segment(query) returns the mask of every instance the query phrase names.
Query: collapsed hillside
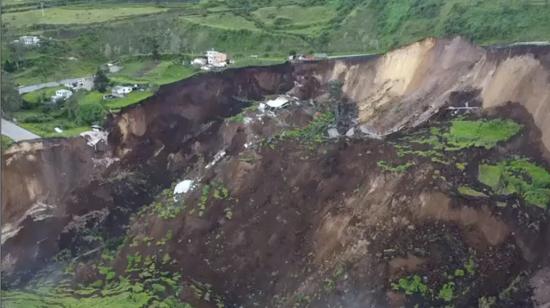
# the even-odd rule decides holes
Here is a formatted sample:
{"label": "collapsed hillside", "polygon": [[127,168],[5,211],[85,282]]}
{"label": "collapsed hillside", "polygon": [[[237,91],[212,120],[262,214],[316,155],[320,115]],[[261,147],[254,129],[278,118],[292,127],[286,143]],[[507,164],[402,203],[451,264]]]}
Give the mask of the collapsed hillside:
{"label": "collapsed hillside", "polygon": [[[550,95],[548,88],[550,47],[526,46],[482,49],[460,39],[444,40],[428,39],[381,56],[230,70],[197,76],[161,88],[156,95],[107,119],[107,146],[94,150],[81,139],[53,140],[17,144],[3,155],[3,214],[2,270],[9,280],[2,283],[8,303],[23,305],[46,299],[67,305],[113,303],[137,306],[189,304],[196,307],[235,306],[320,306],[349,307],[453,304],[457,306],[487,305],[510,306],[542,305],[549,302],[547,255],[548,230],[547,207],[550,203],[548,110]],[[25,286],[40,290],[33,293],[25,292]]]}

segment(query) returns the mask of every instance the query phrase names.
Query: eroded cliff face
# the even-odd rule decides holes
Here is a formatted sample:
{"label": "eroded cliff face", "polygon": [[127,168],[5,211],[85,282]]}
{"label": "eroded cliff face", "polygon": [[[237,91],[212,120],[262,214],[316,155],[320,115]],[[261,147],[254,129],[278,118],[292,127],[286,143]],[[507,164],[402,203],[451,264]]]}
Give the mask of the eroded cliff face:
{"label": "eroded cliff face", "polygon": [[[483,107],[472,117],[508,117],[523,125],[523,133],[492,150],[474,148],[445,154],[463,164],[473,161],[494,161],[509,153],[526,155],[545,167],[550,141],[549,46],[520,46],[501,48],[479,48],[459,38],[451,40],[428,39],[380,56],[240,69],[200,75],[162,87],[154,96],[109,117],[106,123],[109,146],[99,153],[79,138],[20,143],[3,154],[2,271],[15,280],[25,272],[31,276],[61,250],[69,250],[76,257],[83,256],[75,281],[88,282],[103,278],[91,264],[102,246],[87,230],[99,230],[105,237],[126,236],[110,265],[118,275],[124,275],[136,254],[172,258],[161,266],[190,278],[183,285],[201,289],[207,283],[231,305],[290,306],[303,303],[305,294],[316,306],[339,305],[350,307],[400,305],[406,301],[389,283],[421,269],[431,281],[439,281],[449,269],[448,260],[462,264],[474,257],[481,273],[464,283],[484,285],[461,299],[458,305],[476,305],[477,297],[498,293],[533,267],[544,264],[547,222],[545,210],[529,208],[518,210],[516,197],[487,196],[461,197],[456,186],[475,183],[488,192],[488,188],[476,182],[477,165],[456,169],[454,161],[442,163],[425,156],[405,157],[414,163],[411,171],[387,173],[378,162],[402,157],[395,145],[406,140],[391,134],[402,131],[425,134],[433,118],[447,124],[436,129],[447,129],[452,115],[444,110],[450,107]],[[355,106],[357,119],[349,119],[349,139],[341,136],[328,143],[301,143],[285,135],[285,131],[305,127],[321,113],[333,109],[327,88],[332,80],[341,80],[345,104]],[[175,214],[152,202],[164,188],[172,192],[171,184],[184,179],[193,180],[198,187],[190,193]],[[237,119],[228,119],[268,95],[289,94],[299,98],[288,109],[264,111],[254,105]],[[194,305],[209,307],[214,305],[199,297]],[[193,302],[193,296],[184,292],[180,299]],[[506,303],[524,304],[517,295]],[[390,143],[370,138],[389,137]],[[543,272],[536,276],[543,280],[548,276]],[[547,303],[541,294],[538,304]],[[172,203],[172,196],[161,200]],[[503,202],[510,206],[500,210]]]}
{"label": "eroded cliff face", "polygon": [[[449,40],[427,39],[382,55],[358,59],[339,60],[331,62],[298,65],[296,74],[302,78],[306,75],[314,76],[317,84],[322,85],[336,79],[344,82],[344,92],[359,108],[359,122],[365,132],[375,136],[385,136],[404,127],[416,126],[426,121],[448,103],[453,93],[468,92],[480,92],[479,96],[472,98],[479,100],[484,108],[491,108],[511,102],[522,104],[531,113],[543,135],[542,139],[547,152],[550,148],[550,137],[548,116],[550,115],[550,89],[547,84],[550,77],[550,46],[524,45],[484,48],[478,47],[460,38]],[[471,101],[470,106],[476,103]]]}
{"label": "eroded cliff face", "polygon": [[3,154],[2,167],[2,268],[6,273],[25,266],[30,270],[39,267],[41,263],[57,252],[56,234],[62,229],[65,218],[67,199],[70,194],[75,188],[88,185],[98,171],[94,165],[92,149],[86,145],[85,141],[76,139],[68,140],[58,139],[16,144]]}
{"label": "eroded cliff face", "polygon": [[207,130],[214,122],[237,113],[252,100],[260,100],[263,96],[287,92],[293,87],[292,69],[290,65],[283,64],[273,67],[233,69],[220,73],[204,74],[163,87],[152,97],[138,105],[127,108],[107,121],[110,132],[109,141],[115,146],[114,151],[118,157],[130,159],[134,157],[141,160],[164,153],[172,153],[177,152],[197,136]]}
{"label": "eroded cliff face", "polygon": [[[198,76],[161,88],[155,96],[112,117],[107,123],[110,146],[98,153],[81,138],[57,139],[18,143],[3,154],[2,193],[2,271],[6,274],[22,272],[13,276],[24,276],[42,267],[54,255],[62,249],[81,246],[80,250],[93,249],[93,243],[84,243],[76,234],[97,225],[119,224],[123,226],[130,213],[151,201],[150,196],[173,181],[173,177],[179,174],[200,157],[208,159],[232,142],[235,132],[221,138],[215,135],[224,118],[237,113],[253,99],[260,99],[265,95],[284,92],[292,87],[290,66],[283,65],[267,68],[248,68]],[[117,234],[116,226],[112,231]]]}

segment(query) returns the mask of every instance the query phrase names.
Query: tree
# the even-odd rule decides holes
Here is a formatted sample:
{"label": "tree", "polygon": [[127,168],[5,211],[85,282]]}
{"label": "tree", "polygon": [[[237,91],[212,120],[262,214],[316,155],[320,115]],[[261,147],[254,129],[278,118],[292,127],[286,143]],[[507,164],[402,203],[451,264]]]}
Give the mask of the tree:
{"label": "tree", "polygon": [[73,121],[77,121],[79,113],[79,108],[78,99],[81,95],[80,91],[75,93],[64,102],[64,110],[66,114],[68,119]]}
{"label": "tree", "polygon": [[1,109],[3,113],[8,113],[16,111],[20,109],[22,102],[22,100],[18,90],[15,84],[7,72],[1,71],[1,87],[0,91],[1,95]]}
{"label": "tree", "polygon": [[27,49],[25,45],[19,42],[16,42],[9,45],[10,49],[10,52],[13,57],[13,61],[15,64],[17,70],[19,70],[25,59],[25,54],[26,56]]}
{"label": "tree", "polygon": [[105,115],[105,110],[101,103],[97,102],[93,102],[89,103],[81,104],[79,107],[78,117],[77,122],[80,124],[96,124],[102,121]]}
{"label": "tree", "polygon": [[146,47],[150,52],[153,59],[155,60],[159,60],[160,58],[160,52],[159,50],[160,46],[156,37],[152,36],[148,36],[143,40]]}
{"label": "tree", "polygon": [[68,119],[80,125],[87,124],[92,124],[100,122],[104,118],[105,114],[105,110],[103,106],[99,102],[95,102],[79,103],[85,95],[84,91],[79,91],[74,94],[68,99],[64,103],[64,109]]}
{"label": "tree", "polygon": [[100,68],[98,68],[94,78],[94,88],[98,91],[102,93],[104,93],[109,85],[110,81],[106,74],[104,70]]}

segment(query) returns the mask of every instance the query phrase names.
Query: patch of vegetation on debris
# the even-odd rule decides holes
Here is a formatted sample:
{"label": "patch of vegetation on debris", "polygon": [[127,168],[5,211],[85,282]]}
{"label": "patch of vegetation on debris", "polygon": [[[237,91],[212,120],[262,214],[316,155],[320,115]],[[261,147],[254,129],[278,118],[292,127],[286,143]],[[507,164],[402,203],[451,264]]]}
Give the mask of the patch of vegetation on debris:
{"label": "patch of vegetation on debris", "polygon": [[478,191],[468,186],[461,186],[456,190],[461,194],[466,196],[475,197],[488,197],[485,193]]}
{"label": "patch of vegetation on debris", "polygon": [[324,112],[315,117],[306,127],[289,130],[282,132],[279,136],[280,139],[284,139],[286,138],[299,140],[306,144],[310,145],[319,144],[324,142],[328,139],[327,132],[328,126],[335,122],[335,115],[331,112]]}
{"label": "patch of vegetation on debris", "polygon": [[550,203],[550,173],[544,168],[531,162],[526,158],[517,157],[517,158],[505,160],[492,164],[481,164],[479,167],[478,180],[492,189],[495,194],[506,195],[518,194],[526,203],[546,209]]}
{"label": "patch of vegetation on debris", "polygon": [[[452,162],[463,160],[463,151],[474,148],[485,150],[492,150],[498,143],[507,141],[521,131],[522,125],[508,119],[477,119],[467,120],[462,117],[449,121],[437,122],[432,123],[430,127],[424,127],[406,135],[402,135],[390,142],[395,149],[398,159],[392,162],[395,166],[383,161],[377,164],[386,171],[403,172],[410,166],[406,165],[414,159],[426,159],[433,163],[448,166],[453,166],[460,171],[465,171],[467,164],[466,162],[452,164]],[[466,191],[465,188],[461,188],[463,194],[474,196],[479,195],[471,191]]]}
{"label": "patch of vegetation on debris", "polygon": [[185,204],[183,200],[175,200],[173,193],[173,188],[169,188],[162,191],[152,205],[153,212],[163,219],[173,219],[182,212],[185,207]]}
{"label": "patch of vegetation on debris", "polygon": [[46,303],[50,306],[82,308],[87,307],[173,307],[192,308],[189,304],[181,302],[171,293],[167,287],[177,288],[177,281],[172,274],[160,276],[159,282],[155,283],[151,280],[144,282],[134,282],[130,279],[123,277],[115,277],[114,272],[105,266],[99,269],[104,273],[104,280],[98,280],[91,283],[87,286],[73,286],[68,279],[60,282],[48,282],[40,283],[32,288],[15,291],[1,291],[2,302],[8,307],[18,308],[41,307]]}
{"label": "patch of vegetation on debris", "polygon": [[464,266],[445,273],[443,278],[445,278],[443,283],[432,285],[427,277],[422,278],[419,274],[415,274],[400,278],[395,282],[391,283],[392,290],[402,292],[408,296],[412,296],[414,295],[422,297],[426,301],[439,304],[440,305],[450,305],[458,295],[467,293],[469,289],[469,285],[468,281],[475,275],[475,262],[471,256],[463,265]]}
{"label": "patch of vegetation on debris", "polygon": [[508,119],[494,119],[492,120],[453,120],[448,132],[443,135],[448,146],[447,150],[460,150],[471,147],[481,147],[486,149],[490,149],[496,146],[498,142],[507,141],[521,130],[522,125]]}
{"label": "patch of vegetation on debris", "polygon": [[[211,197],[218,200],[226,200],[230,198],[230,194],[229,191],[222,182],[214,181],[212,183],[204,185],[201,190],[201,194],[197,205],[198,211],[198,216],[203,216],[206,210],[207,204]],[[195,208],[192,208],[189,213],[194,215],[195,211]],[[231,214],[226,211],[225,215],[231,217],[232,213]]]}
{"label": "patch of vegetation on debris", "polygon": [[393,165],[389,163],[386,161],[378,161],[377,164],[382,170],[387,172],[402,173],[407,171],[407,170],[415,165],[414,162],[408,162],[403,164],[397,165]]}

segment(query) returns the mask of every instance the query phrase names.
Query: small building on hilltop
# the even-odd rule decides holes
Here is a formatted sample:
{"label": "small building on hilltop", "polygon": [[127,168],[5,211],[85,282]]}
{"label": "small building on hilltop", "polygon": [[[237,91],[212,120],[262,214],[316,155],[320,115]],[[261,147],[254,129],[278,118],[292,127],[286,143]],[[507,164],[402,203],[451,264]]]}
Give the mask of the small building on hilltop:
{"label": "small building on hilltop", "polygon": [[196,58],[191,61],[191,65],[202,66],[206,65],[208,62],[207,58],[205,57],[199,57],[197,58]]}
{"label": "small building on hilltop", "polygon": [[16,39],[15,43],[19,43],[25,46],[30,46],[28,47],[34,46],[38,46],[40,43],[40,38],[36,36],[21,36],[17,41]]}
{"label": "small building on hilltop", "polygon": [[206,52],[207,63],[212,66],[218,68],[227,66],[228,61],[228,57],[227,54],[213,50],[210,50]]}
{"label": "small building on hilltop", "polygon": [[113,87],[111,92],[113,96],[118,97],[123,97],[127,95],[133,91],[133,88],[130,86],[117,86]]}
{"label": "small building on hilltop", "polygon": [[54,94],[51,98],[52,103],[53,102],[57,102],[64,101],[71,97],[73,93],[71,90],[65,89],[58,89],[60,90],[56,90],[55,96]]}
{"label": "small building on hilltop", "polygon": [[220,52],[216,51],[212,49],[206,52],[204,56],[195,58],[191,62],[191,64],[197,66],[201,68],[201,70],[207,71],[214,70],[226,67],[229,63],[229,58],[227,54]]}

